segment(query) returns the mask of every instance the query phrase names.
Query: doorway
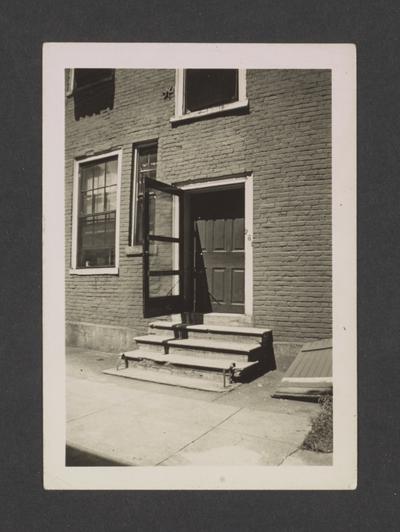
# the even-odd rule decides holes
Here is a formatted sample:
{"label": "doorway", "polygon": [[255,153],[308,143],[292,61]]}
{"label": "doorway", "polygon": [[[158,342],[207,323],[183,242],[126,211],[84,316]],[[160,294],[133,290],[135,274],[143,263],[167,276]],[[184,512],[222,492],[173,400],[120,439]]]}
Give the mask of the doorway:
{"label": "doorway", "polygon": [[143,314],[145,318],[178,313],[207,314],[229,316],[229,322],[233,318],[251,320],[253,288],[252,284],[253,180],[252,175],[186,184],[179,186],[167,184],[145,177],[144,188],[143,219],[144,236],[143,241]]}
{"label": "doorway", "polygon": [[190,211],[189,221],[192,232],[190,237],[193,271],[192,279],[193,307],[194,312],[203,314],[208,313],[245,314],[245,187],[242,182],[231,186],[202,188],[191,192],[189,199]]}

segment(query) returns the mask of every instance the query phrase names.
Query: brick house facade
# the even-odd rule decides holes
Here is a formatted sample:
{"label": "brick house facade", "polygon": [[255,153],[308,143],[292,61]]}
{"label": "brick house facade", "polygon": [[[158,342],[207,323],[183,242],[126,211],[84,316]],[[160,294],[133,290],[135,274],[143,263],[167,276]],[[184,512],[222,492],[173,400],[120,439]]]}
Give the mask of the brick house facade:
{"label": "brick house facade", "polygon": [[[331,168],[331,74],[329,70],[249,70],[241,74],[245,92],[242,105],[227,107],[219,112],[175,120],[179,103],[179,75],[173,70],[145,70],[121,69],[113,72],[105,94],[104,87],[79,96],[71,88],[72,70],[66,73],[65,143],[66,299],[67,343],[117,352],[132,347],[133,337],[145,331],[150,319],[143,317],[143,249],[132,239],[137,200],[134,195],[138,147],[152,143],[157,146],[156,180],[179,186],[207,181],[217,183],[236,179],[239,184],[251,176],[252,234],[246,233],[246,238],[251,239],[252,260],[245,265],[250,269],[251,295],[243,312],[249,324],[272,329],[275,344],[297,345],[310,340],[330,337],[332,333]],[[116,248],[115,267],[109,271],[78,271],[74,235],[77,214],[73,207],[78,193],[74,180],[86,161],[104,161],[113,153],[120,164],[119,191],[116,197]]]}

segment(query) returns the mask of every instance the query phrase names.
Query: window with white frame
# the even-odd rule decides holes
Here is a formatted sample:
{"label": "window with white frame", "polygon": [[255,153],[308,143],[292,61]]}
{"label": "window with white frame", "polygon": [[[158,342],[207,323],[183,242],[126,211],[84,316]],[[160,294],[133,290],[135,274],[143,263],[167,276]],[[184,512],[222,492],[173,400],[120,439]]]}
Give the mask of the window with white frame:
{"label": "window with white frame", "polygon": [[76,163],[76,170],[74,192],[73,251],[72,263],[73,269],[82,270],[115,269],[117,265],[117,242],[118,208],[119,168],[120,152],[115,152],[106,156],[92,157]]}
{"label": "window with white frame", "polygon": [[[146,143],[135,148],[134,179],[134,194],[133,196],[134,206],[132,210],[133,218],[133,235],[132,244],[139,245],[143,243],[143,229],[142,225],[144,193],[144,181],[145,177],[156,179],[157,173],[157,143]],[[149,230],[151,231],[154,221],[154,200],[151,196],[149,199]]]}
{"label": "window with white frame", "polygon": [[176,97],[175,116],[171,120],[182,120],[208,114],[213,114],[232,109],[246,107],[248,103],[246,96],[246,71],[235,69],[178,69],[176,73]]}
{"label": "window with white frame", "polygon": [[81,91],[84,91],[92,89],[97,86],[114,80],[114,69],[100,69],[92,68],[82,69],[76,68],[70,70],[69,87],[69,94],[77,94]]}

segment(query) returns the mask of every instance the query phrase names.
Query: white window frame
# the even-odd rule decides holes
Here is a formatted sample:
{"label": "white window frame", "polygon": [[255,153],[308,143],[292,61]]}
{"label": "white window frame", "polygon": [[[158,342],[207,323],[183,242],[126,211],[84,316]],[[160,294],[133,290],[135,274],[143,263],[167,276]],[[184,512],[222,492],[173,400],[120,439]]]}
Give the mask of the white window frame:
{"label": "white window frame", "polygon": [[75,73],[75,69],[70,67],[69,72],[68,87],[66,96],[72,96],[74,91]]}
{"label": "white window frame", "polygon": [[175,116],[171,117],[170,121],[171,123],[191,120],[197,117],[201,117],[209,115],[214,115],[222,113],[226,111],[248,107],[248,102],[246,90],[246,69],[238,69],[238,99],[237,101],[192,112],[185,112],[185,69],[176,69],[175,92]]}
{"label": "white window frame", "polygon": [[[72,220],[72,234],[71,257],[71,268],[69,273],[73,275],[118,275],[119,271],[119,251],[120,229],[120,207],[121,185],[121,177],[122,149],[80,159],[74,161],[73,197]],[[97,160],[103,160],[117,155],[117,187],[116,210],[115,245],[115,266],[100,268],[77,268],[78,242],[78,225],[79,203],[79,168],[81,164]]]}

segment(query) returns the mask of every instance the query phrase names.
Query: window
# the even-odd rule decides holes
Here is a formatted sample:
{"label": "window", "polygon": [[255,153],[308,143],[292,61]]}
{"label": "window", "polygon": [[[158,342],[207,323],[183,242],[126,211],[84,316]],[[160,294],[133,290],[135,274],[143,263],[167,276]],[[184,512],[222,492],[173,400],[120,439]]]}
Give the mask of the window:
{"label": "window", "polygon": [[178,69],[176,74],[175,105],[175,115],[171,120],[172,122],[186,120],[210,114],[215,114],[230,110],[248,107],[248,102],[246,96],[246,71],[235,69]]}
{"label": "window", "polygon": [[189,69],[185,71],[185,98],[184,103],[185,109],[185,113],[201,110],[237,101],[238,97],[238,70],[204,69]]}
{"label": "window", "polygon": [[97,85],[108,82],[112,82],[114,79],[114,69],[100,69],[91,68],[87,69],[73,69],[70,75],[70,87],[69,94],[76,94],[83,90],[88,90],[95,87]]}
{"label": "window", "polygon": [[76,120],[98,114],[104,110],[110,110],[114,108],[115,90],[115,78],[113,69],[72,69],[70,73],[69,88],[67,96],[73,98],[74,106],[74,116]]}
{"label": "window", "polygon": [[[135,148],[135,158],[134,195],[135,208],[133,210],[133,214],[134,218],[133,223],[133,244],[139,245],[143,243],[143,229],[142,224],[143,204],[144,182],[145,176],[156,180],[157,166],[157,144],[146,144]],[[150,226],[149,228],[151,232],[154,223],[154,201],[151,196],[149,203],[150,212],[149,214]]]}
{"label": "window", "polygon": [[83,271],[93,271],[97,273],[116,273],[118,253],[117,248],[119,174],[119,153],[114,152],[105,157],[93,157],[77,163],[76,170],[74,192],[73,248],[72,267],[76,272]]}

